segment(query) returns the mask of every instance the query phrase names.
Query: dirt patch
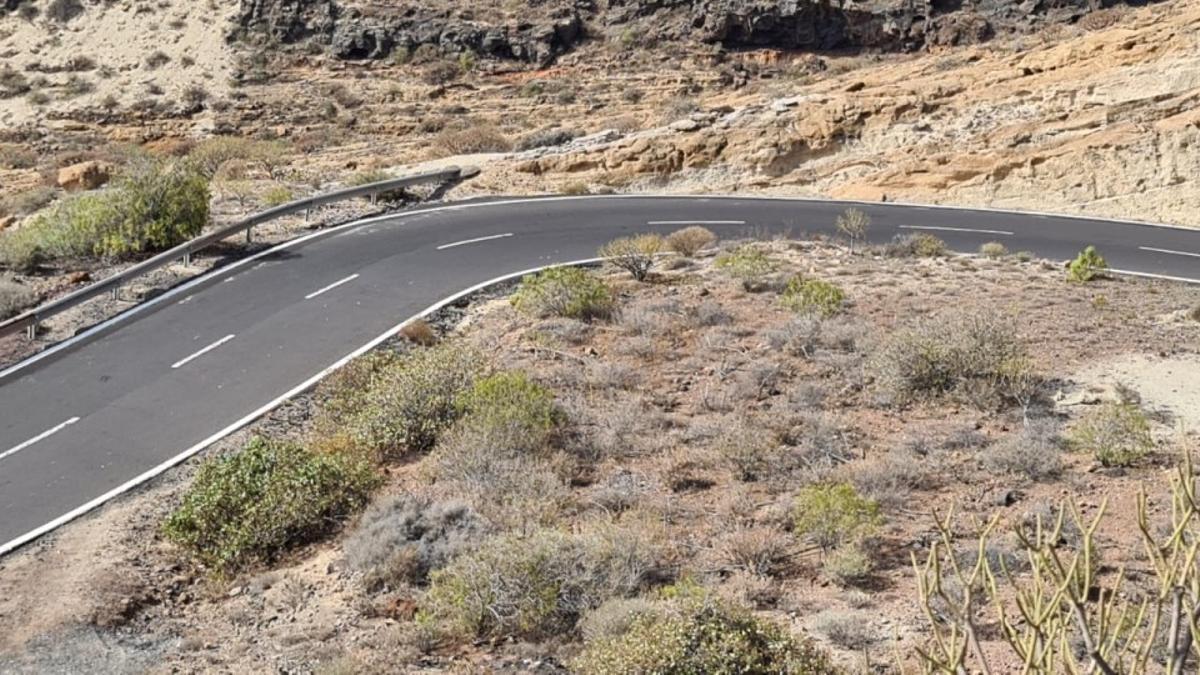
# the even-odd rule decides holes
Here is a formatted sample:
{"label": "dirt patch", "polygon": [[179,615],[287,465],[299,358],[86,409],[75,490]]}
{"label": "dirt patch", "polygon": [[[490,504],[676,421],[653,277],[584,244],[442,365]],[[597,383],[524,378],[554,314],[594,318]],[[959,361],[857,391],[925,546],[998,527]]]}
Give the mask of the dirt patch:
{"label": "dirt patch", "polygon": [[[1087,404],[1104,400],[1116,400],[1122,390],[1136,394],[1143,404],[1167,413],[1176,420],[1182,431],[1193,432],[1200,430],[1200,359],[1194,355],[1170,356],[1136,353],[1117,356],[1091,365],[1073,377],[1080,384],[1066,395],[1064,405]],[[1200,334],[1200,324],[1192,330]]]}

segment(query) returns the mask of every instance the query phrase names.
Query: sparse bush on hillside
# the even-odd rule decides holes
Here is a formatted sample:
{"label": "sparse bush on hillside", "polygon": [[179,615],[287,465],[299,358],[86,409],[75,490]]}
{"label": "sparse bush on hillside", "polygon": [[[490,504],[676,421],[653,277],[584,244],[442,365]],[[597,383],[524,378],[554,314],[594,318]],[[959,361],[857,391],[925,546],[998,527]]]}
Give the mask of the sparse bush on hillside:
{"label": "sparse bush on hillside", "polygon": [[170,247],[198,235],[208,220],[210,194],[207,180],[187,166],[173,162],[145,159],[132,164],[114,186],[102,191],[80,194],[67,198],[14,232],[0,235],[0,263],[11,268],[27,269],[44,260],[91,257],[113,258]]}
{"label": "sparse bush on hillside", "polygon": [[776,444],[771,434],[752,421],[743,419],[729,425],[716,441],[715,448],[717,453],[730,467],[738,479],[744,481],[755,481],[766,476],[769,471],[776,452]]}
{"label": "sparse bush on hillside", "polygon": [[987,242],[980,246],[979,253],[984,257],[992,259],[997,259],[1002,258],[1008,255],[1008,249],[1002,243],[996,242]]}
{"label": "sparse bush on hillside", "polygon": [[646,234],[633,237],[625,237],[614,240],[601,247],[598,252],[599,257],[606,258],[608,263],[626,271],[637,281],[645,281],[648,276],[657,255],[663,247],[663,240],[660,236],[653,234]]}
{"label": "sparse bush on hillside", "polygon": [[715,260],[716,267],[723,270],[731,276],[741,281],[744,289],[750,292],[760,292],[766,288],[766,278],[778,269],[778,262],[772,258],[760,248],[751,244],[743,245],[721,254]]}
{"label": "sparse bush on hillside", "polygon": [[797,313],[814,314],[823,317],[830,317],[842,311],[846,298],[844,291],[834,283],[816,279],[808,279],[798,275],[788,281],[781,297],[781,302],[787,308]]}
{"label": "sparse bush on hillside", "polygon": [[263,196],[263,203],[269,207],[277,207],[292,201],[295,197],[293,191],[285,185],[273,185]]}
{"label": "sparse bush on hillside", "polygon": [[1070,443],[1080,450],[1092,453],[1103,466],[1131,466],[1152,451],[1154,445],[1147,416],[1138,405],[1131,403],[1108,403],[1089,413],[1073,430],[1070,436]]}
{"label": "sparse bush on hillside", "polygon": [[18,314],[33,304],[38,296],[28,286],[0,277],[0,322]]}
{"label": "sparse bush on hillside", "polygon": [[453,155],[508,152],[512,149],[512,143],[501,131],[494,126],[484,123],[478,123],[473,126],[457,130],[447,129],[438,134],[433,141],[434,146],[447,155]]}
{"label": "sparse bush on hillside", "polygon": [[539,530],[526,537],[507,534],[488,540],[478,550],[459,557],[431,576],[431,586],[424,603],[423,615],[438,623],[446,634],[464,639],[511,637],[533,639],[573,633],[580,616],[611,598],[629,596],[640,588],[655,565],[657,553],[647,540],[628,531],[603,531],[569,535],[555,530]]}
{"label": "sparse bush on hillside", "polygon": [[718,237],[711,231],[706,228],[698,226],[692,226],[671,233],[665,241],[668,248],[679,255],[690,258],[694,257],[701,251],[715,244]]}
{"label": "sparse bush on hillside", "polygon": [[484,370],[484,359],[476,349],[454,342],[446,342],[432,347],[415,349],[398,358],[381,357],[362,362],[340,378],[338,388],[325,388],[326,401],[316,427],[325,435],[344,435],[361,450],[386,460],[394,459],[431,450],[439,435],[458,417],[457,399]]}
{"label": "sparse bush on hillside", "polygon": [[560,146],[568,143],[580,136],[579,132],[573,129],[551,128],[533,132],[520,138],[516,144],[515,149],[519,151],[525,151],[539,148]]}
{"label": "sparse bush on hillside", "polygon": [[943,257],[947,252],[947,247],[944,241],[937,237],[926,233],[914,233],[916,234],[898,235],[888,244],[884,248],[884,254],[889,257],[896,258],[909,258],[913,257],[926,258]]}
{"label": "sparse bush on hillside", "polygon": [[389,180],[394,177],[386,171],[381,169],[367,169],[352,174],[344,180],[347,187],[356,187]]}
{"label": "sparse bush on hillside", "polygon": [[1101,276],[1109,268],[1106,260],[1099,253],[1094,246],[1088,246],[1069,264],[1067,275],[1069,281],[1080,283],[1089,282]]}
{"label": "sparse bush on hillside", "polygon": [[784,627],[757,617],[747,609],[722,602],[693,591],[674,598],[660,601],[652,609],[636,608],[637,614],[628,620],[628,628],[618,636],[592,641],[572,664],[574,670],[584,675],[650,673],[670,675],[757,673],[777,675],[825,675],[839,672],[825,653],[807,639],[793,636]]}
{"label": "sparse bush on hillside", "polygon": [[396,587],[404,583],[423,583],[432,571],[440,569],[457,556],[476,547],[483,536],[486,528],[480,518],[466,505],[458,502],[438,502],[408,494],[401,494],[374,505],[365,513],[357,527],[346,540],[345,548],[347,560],[352,568],[360,572],[368,588]]}
{"label": "sparse bush on hillside", "polygon": [[848,612],[840,610],[826,610],[817,615],[814,621],[814,628],[816,632],[822,634],[833,644],[850,651],[860,651],[874,644],[880,638],[870,627],[869,617],[862,612]]}
{"label": "sparse bush on hillside", "polygon": [[1061,475],[1063,467],[1062,452],[1059,446],[1058,425],[1050,420],[1038,420],[1023,427],[1018,433],[1004,438],[985,450],[983,456],[984,464],[989,469],[1023,476],[1034,481],[1052,479]]}
{"label": "sparse bush on hillside", "polygon": [[225,136],[216,136],[198,143],[188,155],[188,161],[202,175],[212,179],[228,161],[238,161],[247,166],[258,166],[273,180],[279,179],[289,149],[288,145],[280,141],[265,141],[241,137]]}
{"label": "sparse bush on hillside", "polygon": [[463,75],[463,69],[455,62],[448,60],[441,60],[429,64],[423,67],[420,74],[422,80],[425,84],[437,86],[448,84],[456,80]]}
{"label": "sparse bush on hillside", "polygon": [[255,438],[240,452],[206,461],[165,525],[166,534],[218,574],[233,573],[256,562],[268,561],[288,549],[324,534],[340,520],[363,506],[379,479],[371,463],[353,454],[322,454],[290,442]]}
{"label": "sparse bush on hillside", "polygon": [[578,319],[584,321],[611,318],[615,309],[615,302],[611,291],[601,279],[586,270],[564,266],[549,269],[523,278],[518,289],[511,298],[512,305],[520,311],[542,318],[554,316]]}
{"label": "sparse bush on hillside", "polygon": [[865,240],[871,223],[871,217],[863,211],[852,207],[837,217],[835,224],[839,233],[847,237],[850,241],[851,250],[855,250],[856,244]]}
{"label": "sparse bush on hillside", "polygon": [[839,484],[815,485],[804,488],[797,497],[794,512],[794,524],[796,535],[810,539],[824,550],[830,550],[874,534],[882,522],[879,503],[860,496],[852,485],[840,483]]}
{"label": "sparse bush on hillside", "polygon": [[894,403],[903,404],[920,398],[956,394],[982,406],[994,403],[996,399],[1028,406],[1040,387],[1040,380],[1033,374],[1023,342],[1019,339],[1011,322],[998,315],[978,313],[924,321],[915,327],[896,331],[877,353],[874,368],[877,383]]}

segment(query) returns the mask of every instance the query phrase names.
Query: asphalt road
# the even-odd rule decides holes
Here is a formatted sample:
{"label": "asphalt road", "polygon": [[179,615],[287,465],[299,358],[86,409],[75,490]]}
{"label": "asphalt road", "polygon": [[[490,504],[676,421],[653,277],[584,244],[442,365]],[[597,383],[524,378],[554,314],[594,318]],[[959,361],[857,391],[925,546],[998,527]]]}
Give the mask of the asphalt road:
{"label": "asphalt road", "polygon": [[[666,233],[697,222],[727,238],[752,232],[829,233],[846,203],[727,198],[587,197],[483,202],[408,213],[338,229],[286,247],[247,264],[213,273],[202,283],[162,300],[100,334],[0,376],[0,552],[48,523],[83,506],[237,423],[445,296],[493,278],[547,264],[593,257],[600,244],[619,236],[650,231]],[[1051,259],[1069,259],[1086,244],[1095,244],[1116,269],[1200,280],[1200,231],[1051,216],[878,204],[861,206],[872,218],[870,240],[885,243],[901,232],[930,231],[956,250],[976,251],[982,242],[999,241],[1011,251],[1027,250]]]}

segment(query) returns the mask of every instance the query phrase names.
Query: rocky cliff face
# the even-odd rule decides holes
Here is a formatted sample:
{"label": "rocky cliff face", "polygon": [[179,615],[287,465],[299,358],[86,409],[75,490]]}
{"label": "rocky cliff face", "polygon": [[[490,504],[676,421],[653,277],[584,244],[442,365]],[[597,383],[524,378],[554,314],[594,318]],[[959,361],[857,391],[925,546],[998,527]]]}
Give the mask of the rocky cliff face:
{"label": "rocky cliff face", "polygon": [[397,50],[432,45],[449,54],[466,50],[485,56],[545,65],[583,39],[585,22],[612,32],[643,36],[643,43],[668,41],[719,44],[732,48],[765,47],[794,50],[874,49],[906,52],[927,46],[979,43],[997,34],[1029,32],[1048,24],[1076,22],[1088,13],[1128,0],[600,0],[545,0],[529,3],[519,16],[476,18],[476,10],[426,3],[380,3],[373,0],[359,0],[359,5],[347,5],[341,0],[241,0],[239,31],[266,34],[286,44],[311,39],[328,45],[335,55],[348,59],[383,58]]}

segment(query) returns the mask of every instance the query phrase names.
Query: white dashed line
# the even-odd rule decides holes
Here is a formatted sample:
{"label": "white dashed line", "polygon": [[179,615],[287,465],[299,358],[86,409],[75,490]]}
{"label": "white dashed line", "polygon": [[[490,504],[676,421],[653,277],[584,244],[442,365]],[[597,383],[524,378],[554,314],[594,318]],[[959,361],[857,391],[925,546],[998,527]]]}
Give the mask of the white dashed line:
{"label": "white dashed line", "polygon": [[229,334],[212,344],[175,363],[170,368],[177,369],[197,358],[215,349],[234,338],[235,334]]}
{"label": "white dashed line", "polygon": [[684,221],[648,221],[646,225],[653,226],[657,226],[662,225],[667,226],[682,225],[686,226],[691,225],[745,225],[747,221],[735,220],[728,220],[724,221],[720,220],[705,221],[697,220],[688,220]]}
{"label": "white dashed line", "polygon": [[1145,251],[1161,253],[1175,255],[1200,258],[1200,253],[1180,251],[1174,250],[1157,248],[1140,246],[1139,249]]}
{"label": "white dashed line", "polygon": [[437,247],[436,250],[443,250],[460,246],[486,241],[510,237],[513,237],[512,232],[503,234],[488,236],[465,240],[443,245]]}
{"label": "white dashed line", "polygon": [[1008,231],[984,229],[961,228],[933,226],[922,226],[900,225],[899,229],[918,230],[943,231],[971,233],[988,234],[1008,236],[1013,236],[1014,232]]}
{"label": "white dashed line", "polygon": [[23,450],[56,433],[66,427],[78,422],[81,418],[79,417],[74,417],[62,423],[0,454],[0,460]]}
{"label": "white dashed line", "polygon": [[344,284],[357,279],[360,275],[356,273],[320,289],[305,296],[305,300],[310,300]]}

